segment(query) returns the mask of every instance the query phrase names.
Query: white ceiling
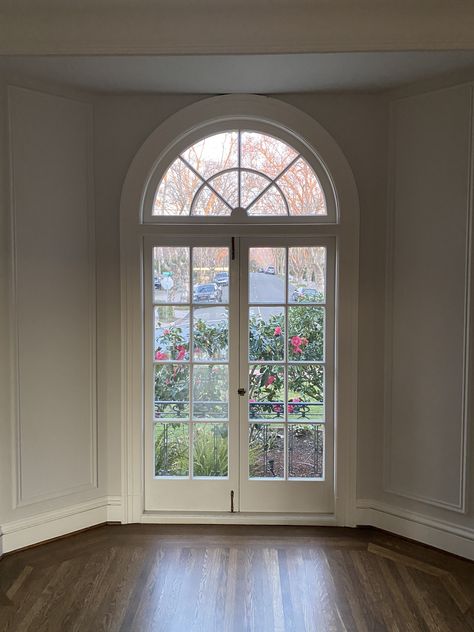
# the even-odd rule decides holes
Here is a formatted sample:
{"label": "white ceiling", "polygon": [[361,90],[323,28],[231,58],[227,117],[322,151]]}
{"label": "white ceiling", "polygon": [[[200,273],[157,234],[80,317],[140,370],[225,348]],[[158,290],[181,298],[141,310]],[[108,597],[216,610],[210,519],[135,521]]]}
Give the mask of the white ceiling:
{"label": "white ceiling", "polygon": [[246,93],[278,93],[346,90],[383,90],[460,71],[472,71],[474,79],[474,51],[427,52],[337,53],[262,55],[144,56],[92,56],[48,57],[44,56],[0,57],[0,67],[11,81],[16,78],[37,79],[82,89],[108,93],[200,93],[205,94],[241,92]]}

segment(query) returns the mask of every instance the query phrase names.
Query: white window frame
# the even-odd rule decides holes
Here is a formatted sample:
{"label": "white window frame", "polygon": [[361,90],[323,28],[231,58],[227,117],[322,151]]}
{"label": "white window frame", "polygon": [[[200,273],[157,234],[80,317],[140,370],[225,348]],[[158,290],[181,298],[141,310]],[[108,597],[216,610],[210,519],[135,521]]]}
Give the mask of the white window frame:
{"label": "white window frame", "polygon": [[[299,136],[271,122],[241,117],[231,116],[222,120],[208,122],[188,131],[167,148],[154,166],[148,181],[143,201],[142,212],[143,224],[181,224],[185,223],[202,225],[208,223],[216,224],[243,223],[250,222],[255,225],[264,224],[284,224],[288,223],[292,225],[305,224],[331,224],[338,223],[338,207],[335,188],[328,171],[317,152],[316,148],[310,146],[308,142],[304,142]],[[297,151],[308,163],[314,171],[322,187],[326,201],[327,215],[312,215],[300,216],[296,215],[282,216],[250,216],[234,213],[230,216],[192,216],[153,215],[153,207],[155,196],[161,180],[172,163],[180,153],[195,143],[209,136],[222,132],[234,130],[249,130],[267,134],[285,142]]]}
{"label": "white window frame", "polygon": [[[251,95],[228,95],[202,100],[179,111],[153,131],[139,150],[131,164],[124,183],[121,200],[122,378],[122,522],[202,522],[210,519],[215,523],[331,524],[354,526],[356,518],[357,396],[358,274],[359,210],[357,189],[351,169],[343,153],[333,138],[319,123],[299,110],[276,99]],[[336,237],[336,295],[335,306],[337,317],[335,363],[335,480],[334,484],[335,514],[314,516],[296,516],[224,514],[207,517],[201,514],[185,515],[144,512],[144,382],[145,360],[143,356],[144,314],[143,244],[146,237],[153,234],[174,235],[179,224],[181,233],[194,234],[197,225],[208,225],[208,231],[219,233],[222,229],[236,223],[259,227],[261,232],[265,225],[274,234],[300,231],[305,224],[314,236]],[[321,182],[328,205],[328,216],[243,217],[153,216],[152,208],[155,192],[162,175],[179,151],[202,137],[239,126],[269,133],[296,147],[314,169]]]}

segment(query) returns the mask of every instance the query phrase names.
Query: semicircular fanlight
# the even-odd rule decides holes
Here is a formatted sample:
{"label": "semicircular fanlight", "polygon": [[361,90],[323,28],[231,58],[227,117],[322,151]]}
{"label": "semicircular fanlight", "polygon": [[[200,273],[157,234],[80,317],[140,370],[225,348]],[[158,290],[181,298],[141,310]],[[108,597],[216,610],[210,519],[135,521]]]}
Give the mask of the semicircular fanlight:
{"label": "semicircular fanlight", "polygon": [[292,147],[281,140],[267,134],[249,130],[231,130],[212,135],[200,140],[187,148],[171,163],[161,180],[155,195],[152,212],[154,216],[230,216],[234,208],[246,209],[249,216],[310,216],[327,215],[326,198],[320,181],[311,165]]}

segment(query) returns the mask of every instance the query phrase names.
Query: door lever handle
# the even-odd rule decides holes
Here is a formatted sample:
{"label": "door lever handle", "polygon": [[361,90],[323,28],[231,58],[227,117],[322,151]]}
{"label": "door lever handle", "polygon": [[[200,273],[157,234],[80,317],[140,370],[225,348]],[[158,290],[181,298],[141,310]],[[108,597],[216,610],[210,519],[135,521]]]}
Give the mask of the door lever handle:
{"label": "door lever handle", "polygon": [[245,388],[239,388],[238,391],[237,391],[240,396],[244,396],[246,392]]}

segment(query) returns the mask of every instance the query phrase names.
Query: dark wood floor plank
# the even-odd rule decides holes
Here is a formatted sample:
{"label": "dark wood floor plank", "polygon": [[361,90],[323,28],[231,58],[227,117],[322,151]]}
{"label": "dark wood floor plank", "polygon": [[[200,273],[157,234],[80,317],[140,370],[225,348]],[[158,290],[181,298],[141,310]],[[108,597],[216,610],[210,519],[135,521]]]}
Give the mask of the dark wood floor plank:
{"label": "dark wood floor plank", "polygon": [[292,527],[139,525],[113,526],[109,525],[7,556],[0,561],[0,632],[398,632],[474,632],[474,563],[371,529],[362,530]]}

